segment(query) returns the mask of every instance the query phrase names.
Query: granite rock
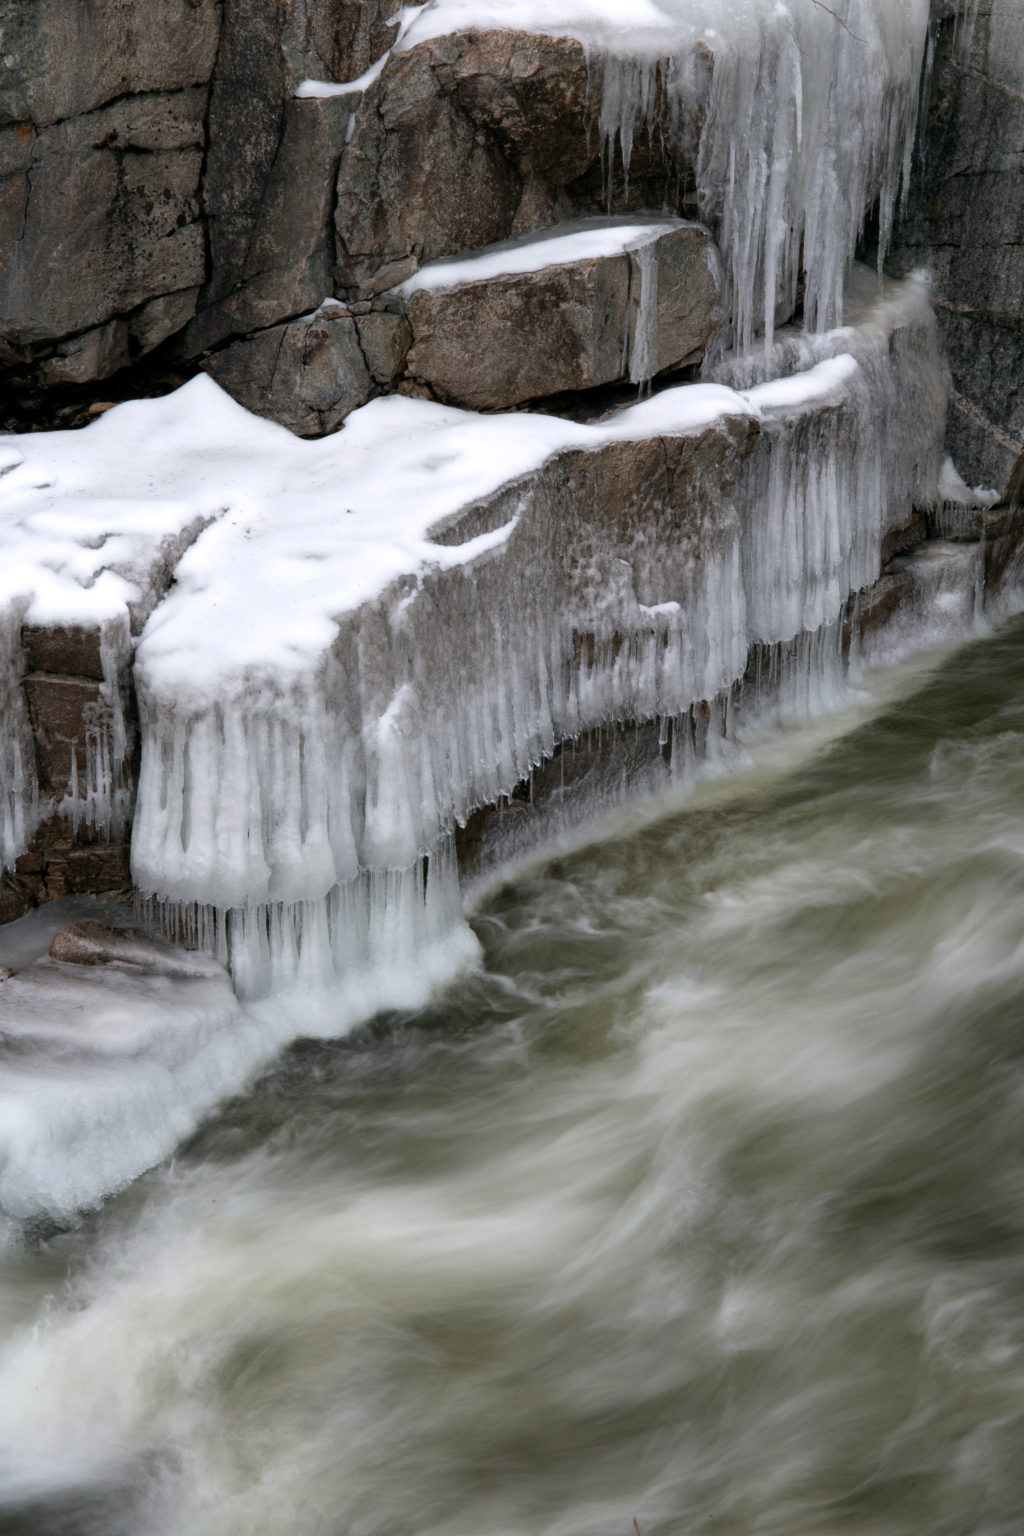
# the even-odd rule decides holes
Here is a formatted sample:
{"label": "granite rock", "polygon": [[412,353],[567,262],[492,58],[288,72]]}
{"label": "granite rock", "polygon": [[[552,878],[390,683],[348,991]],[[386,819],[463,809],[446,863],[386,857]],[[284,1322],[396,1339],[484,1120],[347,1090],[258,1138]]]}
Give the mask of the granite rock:
{"label": "granite rock", "polygon": [[[583,390],[631,377],[641,343],[640,297],[643,280],[636,252],[622,253],[548,266],[532,272],[489,277],[447,288],[414,290],[407,305],[414,340],[408,359],[408,372],[441,398],[477,410],[501,410],[526,400],[560,392]],[[670,227],[652,245],[658,297],[651,316],[654,343],[644,377],[699,359],[719,320],[720,275],[718,257],[708,232],[698,224]]]}
{"label": "granite rock", "polygon": [[349,413],[376,393],[375,382],[361,348],[355,319],[338,307],[242,338],[210,356],[202,366],[234,399],[256,414],[275,420],[300,436],[314,436],[335,430]]}

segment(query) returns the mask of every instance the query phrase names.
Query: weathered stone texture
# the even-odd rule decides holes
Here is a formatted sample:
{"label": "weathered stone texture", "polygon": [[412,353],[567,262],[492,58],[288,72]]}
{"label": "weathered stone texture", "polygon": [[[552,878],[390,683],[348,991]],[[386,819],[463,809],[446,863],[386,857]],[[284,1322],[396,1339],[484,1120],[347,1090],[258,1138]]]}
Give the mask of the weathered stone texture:
{"label": "weathered stone texture", "polygon": [[300,436],[319,435],[336,429],[350,412],[375,394],[375,382],[361,350],[355,318],[339,310],[327,312],[268,329],[234,343],[209,357],[202,366],[216,381],[247,409],[281,423]]}
{"label": "weathered stone texture", "polygon": [[[442,290],[423,289],[412,292],[407,308],[414,339],[408,362],[409,373],[444,399],[476,409],[501,410],[522,401],[564,391],[584,390],[628,377],[641,341],[640,293],[643,281],[636,253],[626,253],[545,267],[533,272],[483,279]],[[648,370],[652,374],[698,359],[718,324],[720,287],[717,256],[707,230],[694,224],[665,232],[652,247],[657,274],[657,303],[653,311],[655,343]]]}
{"label": "weathered stone texture", "polygon": [[216,54],[222,0],[0,0],[0,122],[26,122],[42,127],[89,112],[119,97],[143,93],[176,91],[209,81]]}
{"label": "weathered stone texture", "polygon": [[282,45],[290,64],[294,83],[306,78],[344,82],[359,77],[393,44],[396,27],[387,25],[389,18],[396,17],[402,0],[294,0],[283,26]]}
{"label": "weathered stone texture", "polygon": [[[193,89],[169,96],[122,102],[38,131],[18,125],[0,133],[0,225],[18,233],[3,250],[0,326],[9,345],[21,347],[83,332],[152,300],[197,287],[205,273],[204,239],[197,196],[203,155],[205,90]],[[108,366],[109,355],[100,349],[95,365]]]}
{"label": "weathered stone texture", "polygon": [[933,273],[936,305],[945,336],[954,387],[949,424],[949,445],[962,475],[969,481],[1005,488],[1024,449],[1024,48],[1024,11],[1017,0],[981,0],[969,52],[955,46],[955,11],[964,7],[941,6],[933,81],[922,158],[915,175],[908,213],[892,263],[900,270],[923,264]]}
{"label": "weathered stone texture", "polygon": [[[339,289],[363,297],[378,269],[412,258],[420,263],[508,238],[580,213],[606,211],[610,194],[593,104],[600,100],[604,72],[599,60],[588,64],[581,45],[572,39],[503,31],[436,38],[395,56],[363,99],[339,172],[337,212]],[[670,132],[638,132],[627,185],[620,173],[611,175],[611,197],[616,211],[662,206],[667,195],[677,205],[693,185],[693,156],[701,105],[698,98]]]}

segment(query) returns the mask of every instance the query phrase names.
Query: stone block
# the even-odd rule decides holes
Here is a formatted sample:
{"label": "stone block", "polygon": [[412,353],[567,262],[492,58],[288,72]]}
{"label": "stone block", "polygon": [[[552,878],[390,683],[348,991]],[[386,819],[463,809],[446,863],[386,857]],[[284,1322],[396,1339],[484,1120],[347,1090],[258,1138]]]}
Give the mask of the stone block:
{"label": "stone block", "polygon": [[77,678],[33,674],[25,677],[22,685],[27,698],[36,746],[37,766],[41,791],[60,797],[70,788],[73,754],[80,775],[85,771],[87,731],[97,727],[108,712],[98,683]]}
{"label": "stone block", "polygon": [[377,383],[386,388],[393,382],[402,371],[412,340],[412,332],[407,319],[401,315],[377,312],[357,317],[356,325],[360,346],[367,365]]}
{"label": "stone block", "polygon": [[[375,271],[411,257],[422,262],[474,248],[581,213],[606,211],[609,203],[608,168],[595,122],[603,88],[604,66],[575,40],[509,30],[438,37],[393,57],[359,106],[351,139],[341,159],[336,210],[339,290],[351,297],[368,293]],[[617,161],[611,168],[611,195],[616,211],[678,204],[693,192],[696,145],[710,71],[699,53],[692,100],[681,104],[670,121],[661,122],[659,98],[651,117],[652,131],[641,124],[635,135],[628,179]]]}
{"label": "stone block", "polygon": [[[637,253],[626,250],[541,267],[537,270],[472,279],[473,263],[464,268],[471,280],[440,288],[409,286],[408,314],[414,338],[407,362],[409,374],[442,398],[477,410],[501,410],[530,399],[608,384],[632,376],[641,350],[647,358],[643,377],[698,359],[719,322],[720,275],[717,254],[707,231],[697,224],[670,225],[648,248],[650,266],[645,278]],[[649,314],[641,311],[643,283],[656,282],[656,303],[648,296]],[[550,241],[519,242],[509,258],[531,248],[542,254]]]}
{"label": "stone block", "polygon": [[268,329],[236,342],[207,358],[202,367],[232,396],[253,413],[275,420],[300,436],[318,436],[337,429],[348,414],[375,394],[375,385],[359,344],[355,318],[338,309]]}
{"label": "stone block", "polygon": [[100,643],[100,633],[97,628],[25,625],[21,633],[21,645],[28,671],[103,681],[103,676]]}

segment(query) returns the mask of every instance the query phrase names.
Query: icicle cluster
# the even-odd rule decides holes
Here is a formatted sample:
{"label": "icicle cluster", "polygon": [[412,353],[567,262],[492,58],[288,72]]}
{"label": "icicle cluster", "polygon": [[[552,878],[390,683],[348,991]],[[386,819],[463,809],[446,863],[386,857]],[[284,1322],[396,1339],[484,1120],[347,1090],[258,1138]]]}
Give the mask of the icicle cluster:
{"label": "icicle cluster", "polygon": [[[805,370],[740,392],[706,385],[667,391],[598,428],[548,423],[553,448],[535,470],[444,523],[431,557],[334,619],[331,638],[302,668],[225,670],[214,688],[190,700],[182,690],[176,635],[184,624],[202,648],[204,628],[222,621],[180,583],[142,637],[137,666],[144,746],[132,856],[137,885],[177,910],[202,905],[243,989],[259,992],[280,979],[328,986],[340,972],[366,976],[429,953],[458,929],[458,901],[448,842],[456,822],[508,793],[563,741],[610,720],[678,720],[677,754],[685,753],[696,702],[726,698],[745,674],[752,647],[777,648],[798,693],[836,646],[811,637],[837,633],[848,597],[878,576],[881,535],[909,517],[915,493],[937,479],[944,403],[933,318],[922,290],[908,283],[874,307],[862,326],[822,338],[780,339],[774,363]],[[442,420],[472,438],[520,429],[525,418],[474,418],[409,401],[401,410],[431,424],[432,464],[462,474],[437,432]],[[223,524],[202,536],[188,560],[233,561],[246,534]],[[262,628],[297,623],[286,583],[278,611],[260,612]],[[335,520],[323,537],[342,538]]]}
{"label": "icicle cluster", "polygon": [[27,601],[11,604],[0,613],[0,786],[0,868],[11,869],[19,855],[24,852],[39,820],[39,801],[35,749],[21,681],[24,670],[20,644],[22,620]]}

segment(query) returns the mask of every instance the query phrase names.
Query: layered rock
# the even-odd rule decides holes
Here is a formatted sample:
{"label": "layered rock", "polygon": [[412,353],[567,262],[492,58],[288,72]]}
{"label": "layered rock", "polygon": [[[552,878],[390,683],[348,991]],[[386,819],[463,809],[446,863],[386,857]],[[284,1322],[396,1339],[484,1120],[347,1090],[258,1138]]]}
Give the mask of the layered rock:
{"label": "layered rock", "polygon": [[699,361],[720,320],[720,262],[707,230],[696,224],[649,216],[644,224],[621,218],[581,220],[430,266],[379,298],[377,309],[365,300],[352,308],[330,299],[311,314],[231,343],[208,358],[202,367],[242,404],[306,437],[336,429],[349,412],[379,393],[399,391],[492,411],[564,392],[585,392],[619,381],[645,383],[661,372]]}

